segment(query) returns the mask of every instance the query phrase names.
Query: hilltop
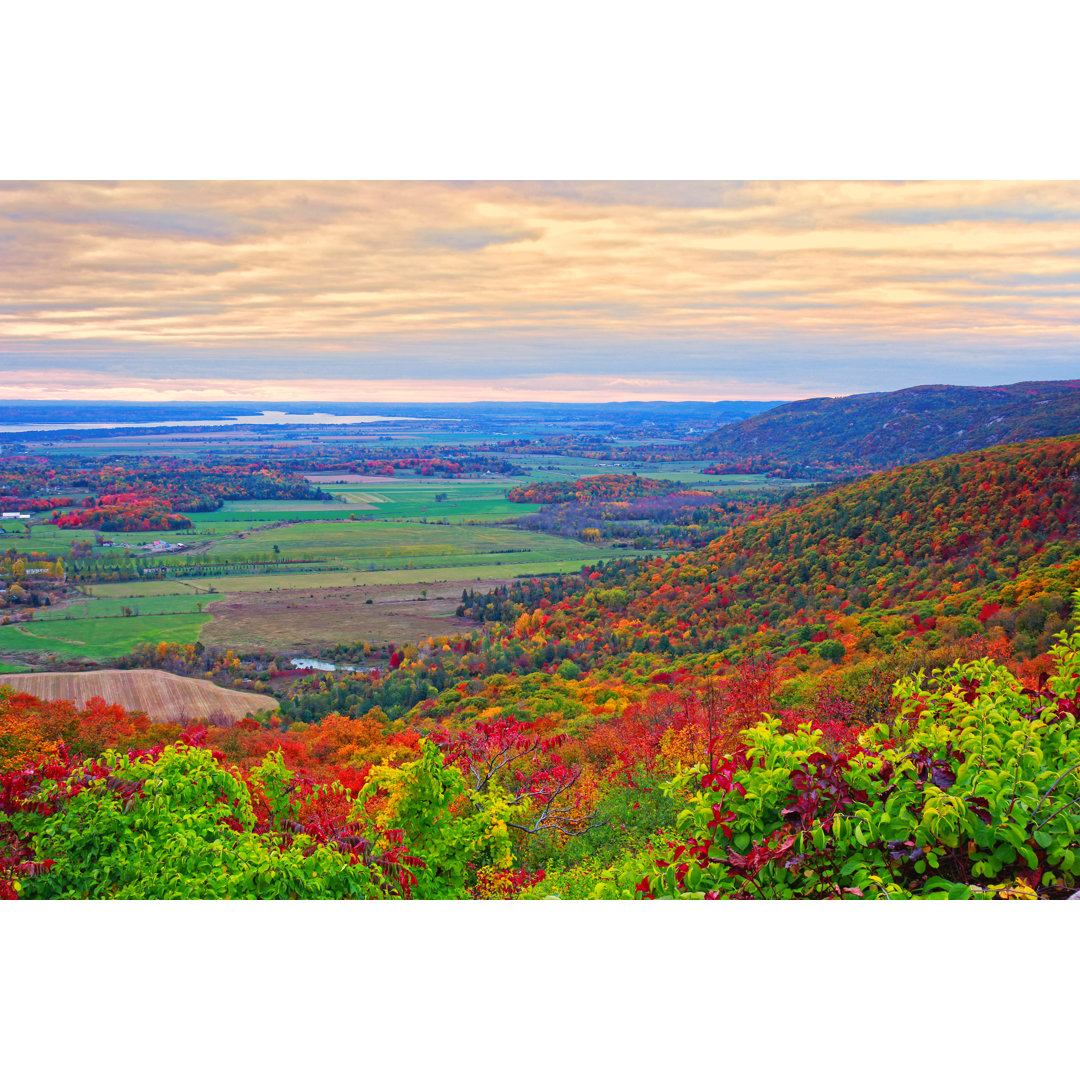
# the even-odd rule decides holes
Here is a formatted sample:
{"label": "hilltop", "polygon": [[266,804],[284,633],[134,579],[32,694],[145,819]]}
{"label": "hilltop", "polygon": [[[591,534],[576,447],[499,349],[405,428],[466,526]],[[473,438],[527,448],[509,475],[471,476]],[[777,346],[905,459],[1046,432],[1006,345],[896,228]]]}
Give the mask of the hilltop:
{"label": "hilltop", "polygon": [[702,441],[702,448],[740,454],[769,454],[795,466],[826,463],[883,468],[1001,444],[1080,433],[1080,380],[1050,382],[1030,382],[988,387],[936,385],[911,387],[900,391],[802,400],[775,407],[755,416],[725,425]]}

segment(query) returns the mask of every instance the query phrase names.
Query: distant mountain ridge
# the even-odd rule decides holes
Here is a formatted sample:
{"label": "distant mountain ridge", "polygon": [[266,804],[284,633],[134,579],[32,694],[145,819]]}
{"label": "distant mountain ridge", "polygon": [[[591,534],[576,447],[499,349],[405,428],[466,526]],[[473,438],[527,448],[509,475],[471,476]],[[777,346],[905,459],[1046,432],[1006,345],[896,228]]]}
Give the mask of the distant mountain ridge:
{"label": "distant mountain ridge", "polygon": [[1059,381],[1028,382],[986,387],[923,385],[897,391],[795,401],[724,426],[701,442],[704,448],[747,454],[772,454],[791,462],[833,461],[882,468],[1020,441],[1080,433],[1080,379]]}

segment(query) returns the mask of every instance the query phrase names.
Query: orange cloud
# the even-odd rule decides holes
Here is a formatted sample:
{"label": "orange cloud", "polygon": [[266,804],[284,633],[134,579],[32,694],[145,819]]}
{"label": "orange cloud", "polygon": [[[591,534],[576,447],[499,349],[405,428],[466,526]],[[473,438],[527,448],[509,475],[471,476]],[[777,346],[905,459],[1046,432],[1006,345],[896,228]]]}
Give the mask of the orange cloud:
{"label": "orange cloud", "polygon": [[152,402],[178,401],[295,402],[373,402],[436,401],[440,402],[517,401],[600,402],[616,400],[770,400],[803,396],[810,391],[804,384],[781,387],[788,393],[778,393],[777,384],[760,380],[692,380],[665,378],[556,375],[528,378],[514,376],[465,380],[431,379],[239,379],[135,378],[72,370],[48,372],[19,371],[0,373],[0,396],[20,400],[118,400]]}
{"label": "orange cloud", "polygon": [[[403,359],[500,340],[510,343],[504,362],[512,367],[523,350],[583,341],[671,344],[835,340],[906,343],[914,350],[946,340],[959,349],[1073,347],[1080,341],[1080,185],[1065,183],[885,183],[841,182],[706,184],[124,182],[0,186],[0,367],[19,368],[32,356],[58,367],[112,371],[109,349],[263,353],[271,376],[295,376],[295,357],[372,356],[395,364],[395,375],[419,378],[425,373]],[[716,386],[739,380],[737,370],[716,372]],[[627,361],[610,360],[609,377],[625,374]],[[485,378],[480,360],[462,377]]]}

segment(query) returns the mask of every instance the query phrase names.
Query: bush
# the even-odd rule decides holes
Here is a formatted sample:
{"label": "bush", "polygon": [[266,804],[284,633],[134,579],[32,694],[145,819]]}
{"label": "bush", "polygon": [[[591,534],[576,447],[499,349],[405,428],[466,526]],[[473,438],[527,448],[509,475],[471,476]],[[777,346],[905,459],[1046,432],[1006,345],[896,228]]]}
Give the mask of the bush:
{"label": "bush", "polygon": [[[284,898],[376,898],[394,892],[391,880],[378,865],[348,857],[302,832],[279,833],[285,814],[297,814],[285,792],[291,775],[272,758],[253,775],[280,820],[261,823],[251,787],[233,770],[220,766],[208,749],[177,744],[130,757],[115,751],[71,769],[55,765],[42,767],[37,778],[5,776],[0,825],[7,825],[28,849],[21,874],[7,885],[24,898],[149,899]],[[4,860],[0,857],[0,888],[3,884]]]}
{"label": "bush", "polygon": [[1080,870],[1080,634],[1061,639],[1052,651],[1057,670],[1039,691],[1026,690],[1008,671],[987,658],[899,681],[894,692],[900,707],[899,719],[870,729],[855,743],[834,753],[823,750],[822,736],[806,725],[788,733],[772,718],[745,733],[742,746],[709,772],[702,764],[681,772],[666,789],[686,802],[666,858],[645,857],[606,874],[594,896],[693,896],[711,898],[1064,897],[1078,890]]}

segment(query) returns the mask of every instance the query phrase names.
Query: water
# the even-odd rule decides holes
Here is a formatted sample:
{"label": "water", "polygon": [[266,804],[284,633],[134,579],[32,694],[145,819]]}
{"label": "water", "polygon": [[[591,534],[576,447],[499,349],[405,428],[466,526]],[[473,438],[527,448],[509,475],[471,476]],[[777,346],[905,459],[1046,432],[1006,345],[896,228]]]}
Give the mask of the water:
{"label": "water", "polygon": [[305,658],[295,658],[290,661],[293,667],[303,670],[314,670],[328,672],[338,671],[361,672],[377,670],[373,667],[359,667],[344,665],[337,665],[315,659]]}
{"label": "water", "polygon": [[417,421],[422,418],[404,416],[366,415],[340,415],[325,413],[298,414],[285,412],[264,410],[258,415],[251,414],[216,420],[191,419],[133,422],[83,422],[16,424],[0,424],[0,432],[39,432],[73,430],[108,430],[117,428],[150,429],[165,427],[191,427],[210,428],[244,424],[263,426],[302,424],[331,425],[365,424],[392,421]]}

